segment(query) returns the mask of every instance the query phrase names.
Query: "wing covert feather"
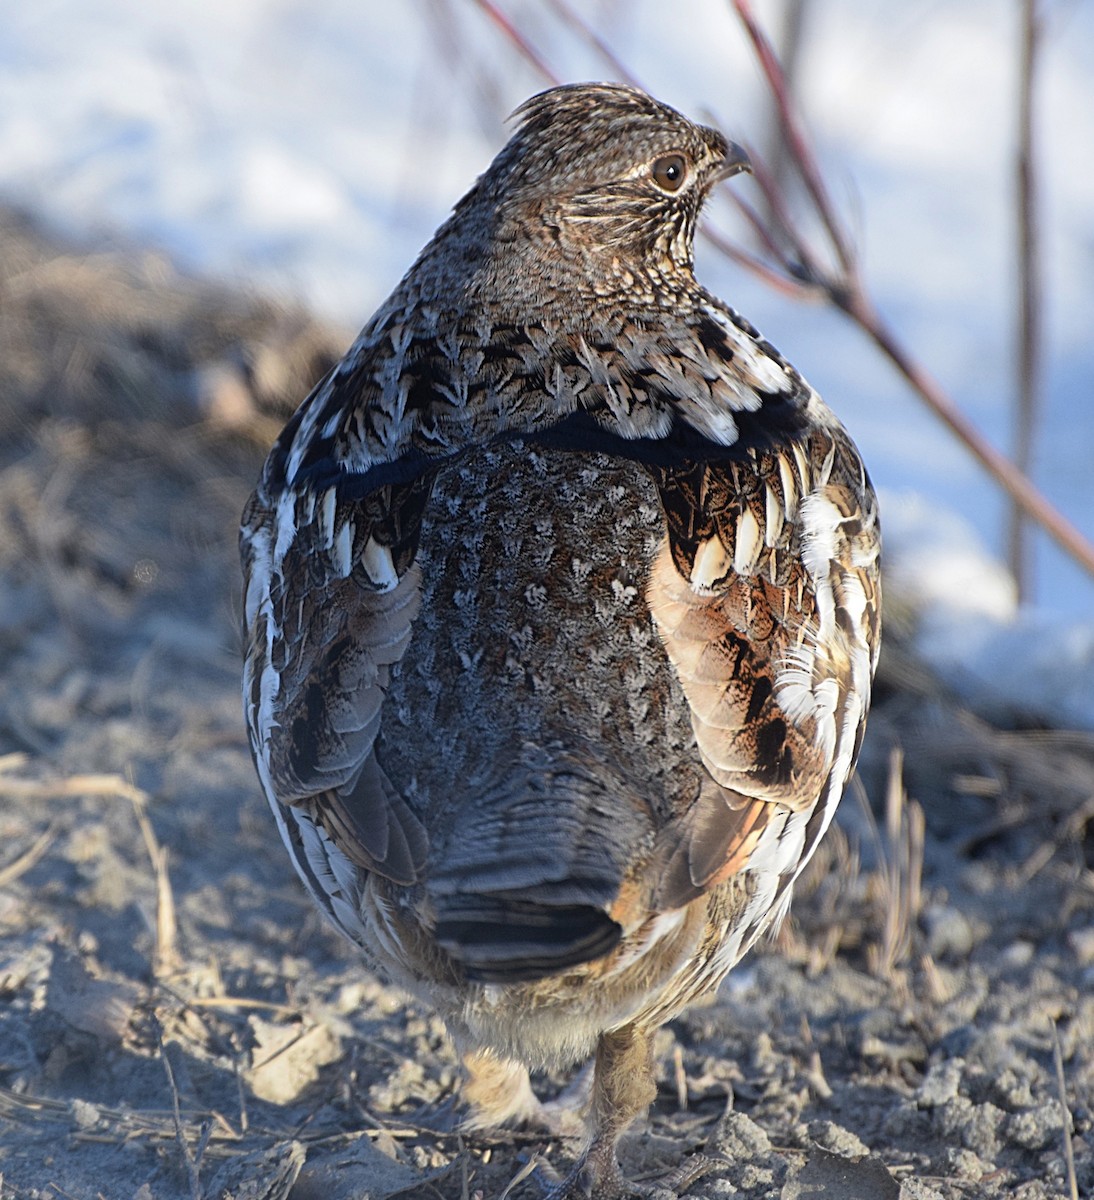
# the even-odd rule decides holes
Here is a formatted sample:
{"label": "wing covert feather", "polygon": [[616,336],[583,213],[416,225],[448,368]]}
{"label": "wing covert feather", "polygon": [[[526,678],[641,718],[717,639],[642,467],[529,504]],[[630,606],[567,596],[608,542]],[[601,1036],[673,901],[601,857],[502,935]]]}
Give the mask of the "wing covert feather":
{"label": "wing covert feather", "polygon": [[709,777],[691,807],[662,832],[662,850],[667,864],[660,898],[675,905],[717,885],[748,863],[768,828],[788,815],[837,800],[850,771],[866,711],[876,648],[880,598],[877,571],[878,541],[873,496],[857,455],[841,429],[814,431],[806,442],[756,454],[752,463],[707,463],[661,472],[658,480],[668,533],[652,568],[647,595],[653,619],[689,704],[697,747]]}

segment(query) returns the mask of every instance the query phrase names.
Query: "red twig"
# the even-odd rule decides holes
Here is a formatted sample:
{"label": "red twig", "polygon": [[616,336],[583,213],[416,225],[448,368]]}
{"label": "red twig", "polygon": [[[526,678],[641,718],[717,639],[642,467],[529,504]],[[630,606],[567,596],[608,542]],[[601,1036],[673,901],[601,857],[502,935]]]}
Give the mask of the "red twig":
{"label": "red twig", "polygon": [[1012,461],[986,441],[935,380],[916,362],[861,291],[848,297],[848,303],[839,305],[859,325],[905,377],[919,395],[1026,514],[1044,529],[1065,551],[1094,576],[1094,545],[1059,512]]}
{"label": "red twig", "polygon": [[580,38],[592,46],[615,74],[617,81],[636,87],[641,86],[635,77],[610,46],[583,17],[576,12],[566,0],[547,0],[548,6],[553,9],[561,21],[577,33]]}
{"label": "red twig", "polygon": [[720,253],[752,273],[776,291],[799,300],[808,300],[827,295],[823,290],[796,279],[782,270],[776,269],[737,246],[707,221],[702,221],[698,233]]}
{"label": "red twig", "polygon": [[[832,302],[851,317],[904,376],[917,393],[1010,497],[1017,512],[1034,520],[1088,572],[1094,576],[1094,546],[1031,482],[1025,469],[1028,458],[1020,466],[995,449],[970,422],[936,381],[914,360],[882,318],[864,288],[850,246],[824,186],[819,167],[790,102],[789,91],[782,69],[767,39],[754,20],[748,0],[730,0],[752,42],[774,98],[792,157],[837,254],[843,272],[837,277],[814,276],[828,294]],[[1031,356],[1023,359],[1023,376],[1028,365],[1031,394],[1034,384],[1039,329],[1036,316],[1022,331],[1021,339],[1030,338]],[[817,268],[810,259],[804,239],[795,235],[792,240],[810,277]],[[1037,290],[1023,288],[1023,302],[1039,309]],[[1026,413],[1032,431],[1032,401]],[[764,190],[767,198],[777,190],[775,185]],[[1029,10],[1036,0],[1023,0]],[[785,223],[783,210],[779,210],[780,223]]]}
{"label": "red twig", "polygon": [[770,42],[754,18],[749,0],[731,0],[751,42],[776,104],[781,125],[790,155],[812,200],[835,250],[841,269],[850,276],[856,269],[855,258],[830,199],[819,168],[792,102],[785,75]]}
{"label": "red twig", "polygon": [[551,85],[556,85],[561,81],[535,48],[509,18],[506,14],[502,12],[492,0],[474,0],[486,14],[502,31],[507,38],[519,51],[544,77]]}

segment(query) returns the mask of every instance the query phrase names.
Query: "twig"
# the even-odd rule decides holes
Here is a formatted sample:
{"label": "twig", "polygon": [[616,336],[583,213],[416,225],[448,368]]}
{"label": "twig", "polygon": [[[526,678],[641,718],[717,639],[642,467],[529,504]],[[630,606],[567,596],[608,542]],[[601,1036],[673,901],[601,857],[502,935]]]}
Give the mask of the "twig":
{"label": "twig", "polygon": [[153,971],[157,977],[171,974],[181,965],[177,949],[177,930],[176,911],[171,883],[167,868],[167,850],[159,843],[146,810],[147,795],[134,789],[134,794],[130,795],[138,824],[154,871],[156,884],[157,906],[155,934],[156,938]]}
{"label": "twig", "polygon": [[[1022,0],[1022,30],[1019,79],[1017,155],[1016,159],[1018,263],[1017,330],[1017,383],[1013,455],[1016,466],[1026,475],[1030,474],[1036,425],[1040,404],[1040,373],[1042,342],[1042,296],[1038,233],[1037,180],[1034,150],[1034,127],[1033,104],[1041,27],[1037,0]],[[1009,563],[1016,582],[1019,601],[1032,598],[1025,516],[1017,503],[1011,509],[1009,529]]]}
{"label": "twig", "polygon": [[678,1043],[673,1046],[673,1066],[677,1105],[678,1111],[683,1112],[687,1110],[688,1104],[688,1082],[684,1064],[682,1047]]}
{"label": "twig", "polygon": [[79,796],[110,795],[127,798],[136,803],[146,800],[146,794],[117,775],[77,775],[54,781],[12,779],[5,775],[0,781],[0,793],[21,799],[40,800]]}
{"label": "twig", "polygon": [[834,248],[841,268],[848,277],[857,273],[856,260],[831,201],[821,173],[793,105],[785,73],[769,41],[757,23],[748,0],[730,0],[745,28],[774,99],[790,158],[801,177]]}
{"label": "twig", "polygon": [[276,1002],[244,997],[218,996],[214,997],[189,997],[184,1001],[186,1005],[196,1008],[258,1009],[270,1011],[292,1018],[300,1014],[299,1007]]}
{"label": "twig", "polygon": [[[176,1140],[182,1156],[190,1188],[191,1200],[203,1200],[203,1191],[200,1184],[199,1163],[191,1151],[184,1135],[179,1094],[173,1071],[163,1041],[162,1032],[157,1023],[156,1034],[160,1059],[163,1064],[171,1095]],[[209,1137],[203,1135],[199,1155],[203,1150]]]}
{"label": "twig", "polygon": [[57,825],[55,822],[50,824],[28,849],[0,870],[0,888],[8,887],[34,866],[44,855],[56,836]]}
{"label": "twig", "polygon": [[515,1187],[535,1172],[538,1168],[542,1169],[547,1165],[546,1160],[537,1155],[533,1155],[509,1182],[501,1194],[498,1200],[507,1200]]}
{"label": "twig", "polygon": [[774,290],[796,299],[813,299],[822,294],[822,290],[791,278],[783,272],[774,269],[735,245],[707,221],[700,221],[698,233],[720,253],[752,273]]}
{"label": "twig", "polygon": [[558,85],[559,79],[524,35],[502,11],[490,0],[474,0],[478,5],[528,61],[553,85]]}
{"label": "twig", "polygon": [[903,754],[898,746],[890,752],[889,772],[885,804],[885,838],[881,836],[864,787],[857,776],[853,777],[852,785],[866,819],[880,861],[875,875],[879,882],[884,908],[880,940],[868,947],[867,955],[871,971],[877,977],[893,983],[895,968],[904,960],[911,948],[913,931],[922,905],[922,875],[925,831],[925,819],[921,806],[907,797],[903,784]]}
{"label": "twig", "polygon": [[889,978],[896,965],[904,959],[911,947],[912,931],[921,907],[921,891],[925,824],[922,809],[907,798],[903,783],[903,755],[900,747],[894,747],[890,753],[889,775],[886,797],[886,840],[889,852],[888,873],[888,900],[885,917],[884,936],[880,952],[882,977]]}
{"label": "twig", "polygon": [[1061,1111],[1064,1152],[1071,1200],[1079,1200],[1079,1196],[1072,1140],[1072,1132],[1073,1124],[1067,1100],[1063,1060],[1058,1027],[1056,1021],[1050,1018],[1053,1036],[1053,1054],[1058,1090],[1058,1095]]}
{"label": "twig", "polygon": [[[915,361],[879,313],[866,292],[854,258],[823,183],[817,160],[792,108],[785,77],[772,48],[755,21],[748,0],[731,0],[753,43],[778,109],[789,149],[842,266],[842,276],[824,278],[814,259],[801,257],[807,278],[823,285],[833,303],[847,314],[870,338],[932,410],[1011,498],[1016,508],[1039,524],[1072,558],[1094,576],[1094,545],[1071,524],[1032,483],[1025,471],[988,443],[934,379]],[[793,239],[797,255],[808,249],[803,238]],[[795,263],[783,263],[792,274],[798,274]],[[774,186],[766,186],[764,195],[770,198]]]}
{"label": "twig", "polygon": [[617,81],[635,87],[641,87],[634,75],[618,56],[613,49],[595,30],[587,21],[574,10],[567,0],[547,0],[548,6],[554,10],[562,22],[577,32],[578,36],[590,44],[615,74]]}
{"label": "twig", "polygon": [[837,296],[833,298],[895,365],[919,395],[1021,509],[1043,529],[1072,558],[1090,574],[1094,576],[1094,545],[1050,503],[1015,464],[986,441],[935,380],[914,359],[861,291],[841,302]]}
{"label": "twig", "polygon": [[[806,0],[786,0],[782,16],[779,59],[786,79],[788,95],[793,98],[796,94],[805,22]],[[784,181],[787,175],[788,148],[780,120],[776,113],[769,136],[769,147],[767,158],[772,176],[785,189]]]}

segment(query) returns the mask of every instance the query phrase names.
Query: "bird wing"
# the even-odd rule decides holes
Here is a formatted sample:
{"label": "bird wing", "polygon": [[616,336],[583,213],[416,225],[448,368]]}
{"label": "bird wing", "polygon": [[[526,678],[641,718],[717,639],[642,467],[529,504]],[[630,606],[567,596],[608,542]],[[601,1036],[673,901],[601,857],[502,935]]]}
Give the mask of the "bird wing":
{"label": "bird wing", "polygon": [[801,869],[830,819],[856,758],[867,710],[879,632],[878,530],[872,490],[854,446],[839,425],[821,425],[772,449],[752,452],[742,461],[712,461],[653,468],[666,518],[666,536],[652,569],[647,596],[655,624],[689,704],[696,742],[707,776],[694,803],[663,831],[664,869],[658,903],[672,909],[742,870],[767,866],[791,880]]}
{"label": "bird wing", "polygon": [[420,577],[414,562],[422,517],[434,479],[427,462],[402,461],[398,472],[381,463],[371,471],[317,471],[290,488],[285,481],[286,461],[310,402],[306,401],[270,456],[261,481],[244,513],[240,539],[245,581],[245,708],[257,770],[272,804],[303,807],[350,861],[402,883],[412,883],[424,865],[427,843],[421,822],[385,775],[374,754],[382,703],[392,667],[404,656],[420,601]]}

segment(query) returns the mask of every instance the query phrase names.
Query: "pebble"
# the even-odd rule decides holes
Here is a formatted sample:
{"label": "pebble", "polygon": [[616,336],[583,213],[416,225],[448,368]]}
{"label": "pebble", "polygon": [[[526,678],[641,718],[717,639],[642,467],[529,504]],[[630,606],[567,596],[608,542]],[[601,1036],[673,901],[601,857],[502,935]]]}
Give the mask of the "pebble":
{"label": "pebble", "polygon": [[975,1181],[980,1180],[982,1176],[989,1173],[992,1169],[988,1164],[984,1163],[974,1151],[961,1147],[952,1147],[947,1150],[945,1161],[947,1165],[957,1177]]}
{"label": "pebble", "polygon": [[93,1128],[100,1121],[100,1112],[96,1106],[84,1100],[78,1098],[71,1101],[70,1109],[73,1120],[78,1128],[85,1131]]}
{"label": "pebble", "polygon": [[1067,941],[1079,964],[1083,966],[1094,965],[1094,926],[1085,928],[1073,930],[1067,935]]}
{"label": "pebble", "polygon": [[1006,1132],[1008,1141],[1031,1150],[1041,1149],[1056,1142],[1059,1137],[1062,1125],[1060,1109],[1056,1101],[1047,1101],[1037,1107],[1013,1114],[1007,1119]]}
{"label": "pebble", "polygon": [[902,1181],[899,1194],[899,1200],[944,1200],[943,1194],[923,1181],[910,1178]]}
{"label": "pebble", "polygon": [[1032,960],[1035,952],[1035,947],[1032,942],[1022,939],[1018,939],[1007,946],[1000,955],[1000,961],[1011,968],[1019,968],[1027,966]]}
{"label": "pebble", "polygon": [[770,1153],[771,1145],[768,1135],[756,1122],[743,1113],[731,1112],[722,1118],[708,1142],[708,1148],[735,1162],[747,1161]]}
{"label": "pebble", "polygon": [[810,1123],[808,1127],[809,1138],[828,1151],[847,1157],[855,1157],[869,1155],[869,1149],[856,1134],[828,1120],[819,1120]]}
{"label": "pebble", "polygon": [[931,1066],[916,1093],[917,1102],[921,1108],[937,1108],[947,1104],[958,1096],[960,1083],[965,1062],[963,1058],[954,1058],[936,1063]]}
{"label": "pebble", "polygon": [[949,905],[934,905],[927,909],[922,918],[926,929],[926,942],[928,953],[935,958],[965,959],[969,956],[978,939],[973,924],[963,912]]}

